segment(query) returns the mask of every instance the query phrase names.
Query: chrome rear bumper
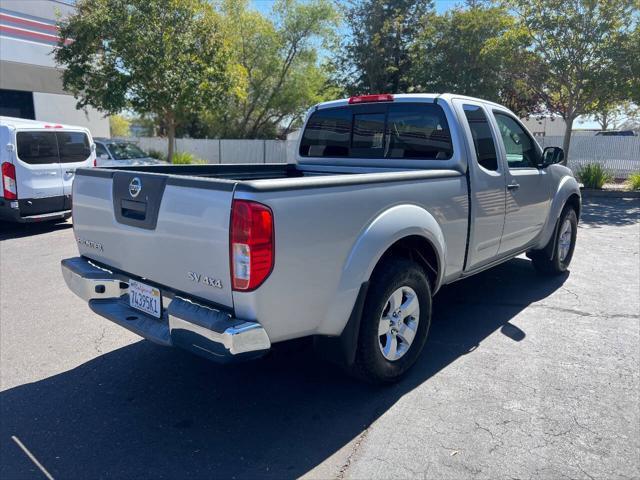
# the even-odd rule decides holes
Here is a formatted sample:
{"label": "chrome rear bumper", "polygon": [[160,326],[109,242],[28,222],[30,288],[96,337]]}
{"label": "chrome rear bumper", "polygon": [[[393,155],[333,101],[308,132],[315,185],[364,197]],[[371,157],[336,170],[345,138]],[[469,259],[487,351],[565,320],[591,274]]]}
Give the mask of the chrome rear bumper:
{"label": "chrome rear bumper", "polygon": [[189,299],[176,296],[169,297],[163,292],[163,309],[162,318],[156,319],[129,306],[128,283],[119,275],[100,267],[81,257],[75,257],[61,261],[62,274],[70,290],[88,303],[93,311],[139,335],[161,345],[180,347],[207,358],[222,362],[234,359],[259,356],[267,351],[271,345],[268,335],[259,323],[237,319],[228,314],[197,303]]}

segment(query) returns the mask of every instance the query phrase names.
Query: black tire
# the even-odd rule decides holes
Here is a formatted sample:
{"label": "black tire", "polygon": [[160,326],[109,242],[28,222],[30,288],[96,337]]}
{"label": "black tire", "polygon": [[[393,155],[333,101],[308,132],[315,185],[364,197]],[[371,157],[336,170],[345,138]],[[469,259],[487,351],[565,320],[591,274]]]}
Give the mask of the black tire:
{"label": "black tire", "polygon": [[[371,279],[361,319],[355,363],[351,373],[364,380],[373,383],[388,383],[396,381],[414,364],[422,351],[427,338],[431,320],[432,301],[430,285],[423,269],[416,263],[403,258],[391,258],[377,267]],[[419,304],[418,320],[414,338],[403,355],[395,361],[391,361],[383,355],[379,333],[379,325],[381,317],[388,306],[388,301],[392,294],[403,287],[408,287],[414,291]],[[415,317],[407,317],[409,322],[415,321]],[[401,340],[395,340],[397,345],[401,345]]]}
{"label": "black tire", "polygon": [[[550,239],[550,243],[543,250],[539,251],[531,252],[530,257],[534,267],[539,272],[548,275],[558,275],[566,272],[570,264],[574,251],[576,242],[578,221],[576,212],[572,207],[566,206],[561,215],[558,221],[554,236]],[[571,227],[570,244],[568,252],[563,259],[560,252],[561,248],[561,238],[563,231],[563,227],[567,220]],[[553,253],[550,259],[547,252],[552,249]]]}

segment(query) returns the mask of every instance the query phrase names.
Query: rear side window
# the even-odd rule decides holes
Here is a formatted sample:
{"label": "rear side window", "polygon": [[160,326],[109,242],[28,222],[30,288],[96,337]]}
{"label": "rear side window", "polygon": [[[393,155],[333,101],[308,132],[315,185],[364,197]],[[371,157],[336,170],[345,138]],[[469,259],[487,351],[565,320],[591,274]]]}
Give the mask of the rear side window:
{"label": "rear side window", "polygon": [[303,134],[299,154],[304,157],[340,157],[444,160],[451,158],[453,151],[449,127],[443,110],[439,105],[423,103],[378,105],[375,112],[364,112],[358,107],[344,107],[318,110],[311,115]]}
{"label": "rear side window", "polygon": [[17,154],[19,159],[26,163],[33,164],[74,163],[83,162],[89,158],[91,153],[88,136],[84,133],[80,132],[18,132],[16,136],[17,142]]}
{"label": "rear side window", "polygon": [[477,159],[478,163],[485,169],[495,171],[498,169],[498,163],[496,150],[488,119],[482,108],[474,105],[464,105],[463,107],[466,118],[471,131]]}
{"label": "rear side window", "polygon": [[58,142],[59,154],[61,163],[73,163],[84,162],[91,154],[89,142],[87,135],[80,132],[56,132]]}
{"label": "rear side window", "polygon": [[16,136],[17,140],[17,154],[19,159],[28,164],[50,164],[59,162],[58,150],[56,136],[55,132],[18,132]]}

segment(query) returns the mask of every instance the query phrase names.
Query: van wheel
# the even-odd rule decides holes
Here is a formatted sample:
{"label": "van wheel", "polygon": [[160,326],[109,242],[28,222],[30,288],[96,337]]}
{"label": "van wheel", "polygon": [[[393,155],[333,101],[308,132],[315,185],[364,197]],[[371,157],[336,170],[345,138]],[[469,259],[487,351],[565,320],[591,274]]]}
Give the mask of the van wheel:
{"label": "van wheel", "polygon": [[555,247],[551,259],[543,251],[531,252],[530,257],[534,267],[538,272],[551,275],[556,275],[561,274],[567,271],[573,255],[575,247],[577,234],[577,216],[575,210],[571,207],[565,207],[563,212],[558,221],[558,225],[555,236],[549,241],[555,243]]}
{"label": "van wheel", "polygon": [[404,259],[391,259],[376,267],[370,283],[362,315],[353,373],[366,381],[374,383],[393,382],[398,380],[416,361],[424,347],[430,326],[432,303],[430,286],[424,271],[414,262]]}

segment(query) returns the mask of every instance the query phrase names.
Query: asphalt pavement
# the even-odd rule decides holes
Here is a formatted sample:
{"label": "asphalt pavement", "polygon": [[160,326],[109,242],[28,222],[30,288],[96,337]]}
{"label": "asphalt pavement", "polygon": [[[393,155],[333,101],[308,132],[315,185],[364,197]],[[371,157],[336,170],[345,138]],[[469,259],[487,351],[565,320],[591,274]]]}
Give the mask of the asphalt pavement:
{"label": "asphalt pavement", "polygon": [[302,345],[279,351],[263,360],[222,367],[178,350],[156,346],[97,316],[65,287],[59,268],[60,259],[76,255],[71,223],[22,226],[0,224],[0,479],[189,478],[358,478],[492,479],[509,478],[640,478],[640,199],[600,198],[585,202],[574,259],[569,274],[553,278],[537,275],[526,258],[518,258],[473,277],[446,287],[436,296],[430,337],[422,357],[404,380],[394,386],[376,387],[360,384],[318,359]]}

